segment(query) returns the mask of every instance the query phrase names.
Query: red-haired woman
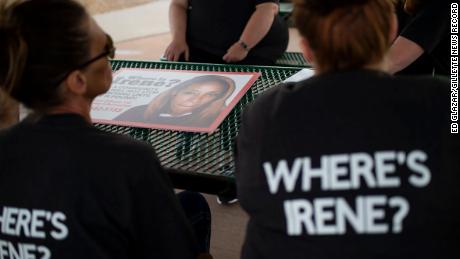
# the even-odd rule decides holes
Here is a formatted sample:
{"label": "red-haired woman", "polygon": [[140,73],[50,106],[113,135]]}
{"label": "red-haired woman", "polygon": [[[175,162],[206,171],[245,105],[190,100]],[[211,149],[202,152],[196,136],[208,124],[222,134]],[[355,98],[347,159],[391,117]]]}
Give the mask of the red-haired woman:
{"label": "red-haired woman", "polygon": [[241,258],[303,258],[327,259],[352,258],[446,258],[458,255],[460,217],[459,164],[460,147],[459,138],[450,134],[449,83],[429,76],[425,78],[398,78],[386,73],[385,57],[396,34],[397,26],[392,0],[297,0],[295,4],[295,22],[302,37],[301,44],[304,54],[316,67],[315,76],[301,82],[282,85],[269,90],[256,99],[244,112],[237,144],[236,179],[238,197],[243,208],[250,216]]}

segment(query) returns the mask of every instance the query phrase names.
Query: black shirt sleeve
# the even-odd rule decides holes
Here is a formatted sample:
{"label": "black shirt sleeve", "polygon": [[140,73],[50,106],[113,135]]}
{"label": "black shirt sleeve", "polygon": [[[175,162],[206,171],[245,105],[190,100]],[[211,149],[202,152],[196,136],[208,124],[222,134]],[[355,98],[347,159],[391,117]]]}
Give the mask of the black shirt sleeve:
{"label": "black shirt sleeve", "polygon": [[402,31],[401,36],[402,36],[420,45],[426,52],[431,53],[438,45],[448,32],[449,28],[449,7],[448,2],[429,1],[407,24]]}
{"label": "black shirt sleeve", "polygon": [[[279,88],[285,87],[285,85],[281,85],[265,91],[263,95],[257,97],[252,104],[246,107],[242,115],[242,119],[240,131],[238,135],[235,158],[235,174],[238,197],[241,205],[247,212],[260,211],[267,207],[267,201],[271,201],[262,167],[263,159],[267,159],[265,151],[273,148],[264,140],[269,139],[274,130],[266,125],[272,125],[273,113],[273,108],[276,104]],[[264,215],[263,223],[270,225],[272,221],[276,221],[278,213],[269,215]]]}
{"label": "black shirt sleeve", "polygon": [[[258,163],[253,161],[259,161],[260,155],[260,145],[264,143],[258,143],[258,137],[264,133],[262,132],[257,133],[257,127],[254,125],[263,126],[256,123],[253,119],[257,119],[252,117],[252,106],[248,106],[244,111],[242,115],[242,119],[241,128],[237,139],[236,158],[235,162],[236,164],[236,178],[238,191],[236,192],[239,194],[244,194],[240,197],[245,197],[246,191],[250,189],[250,185],[257,179],[253,176],[256,175],[249,172],[257,172],[261,169],[257,167]],[[247,202],[242,202],[243,207]]]}

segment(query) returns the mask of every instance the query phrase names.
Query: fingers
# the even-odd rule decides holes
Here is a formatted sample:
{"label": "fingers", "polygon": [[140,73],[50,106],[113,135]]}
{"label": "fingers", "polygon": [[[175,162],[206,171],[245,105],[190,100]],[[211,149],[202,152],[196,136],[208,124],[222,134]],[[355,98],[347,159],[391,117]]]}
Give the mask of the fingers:
{"label": "fingers", "polygon": [[164,55],[167,60],[170,61],[178,61],[181,54],[182,53],[178,51],[174,51],[167,49]]}
{"label": "fingers", "polygon": [[236,58],[234,51],[231,46],[231,48],[228,49],[226,53],[223,57],[223,60],[228,63],[229,63],[237,61]]}
{"label": "fingers", "polygon": [[174,54],[170,47],[168,47],[165,52],[164,57],[167,59],[165,60],[172,61],[173,59]]}
{"label": "fingers", "polygon": [[190,55],[189,49],[187,45],[178,46],[173,44],[170,44],[167,48],[164,54],[164,57],[169,61],[179,61],[180,58],[182,54],[184,54],[185,60],[188,61],[189,61]]}
{"label": "fingers", "polygon": [[174,54],[173,52],[172,59],[170,60],[174,61],[178,61],[181,53],[179,52],[175,52]]}
{"label": "fingers", "polygon": [[239,61],[239,59],[235,56],[230,53],[228,53],[223,56],[223,60],[228,63],[231,63]]}
{"label": "fingers", "polygon": [[232,63],[240,61],[244,58],[243,57],[239,57],[238,54],[239,53],[235,53],[230,51],[228,52],[223,56],[223,60],[228,63]]}
{"label": "fingers", "polygon": [[228,49],[226,53],[223,57],[222,59],[226,62],[228,63],[232,63],[237,62],[243,60],[246,56],[247,55],[246,51],[241,49],[240,45],[237,43],[235,43]]}
{"label": "fingers", "polygon": [[169,52],[169,46],[168,46],[165,51],[162,58],[167,59],[165,60],[169,60],[169,54],[170,50]]}
{"label": "fingers", "polygon": [[228,63],[230,62],[229,59],[229,54],[228,53],[223,56],[223,60]]}
{"label": "fingers", "polygon": [[188,61],[189,61],[189,50],[188,46],[185,50],[185,60]]}

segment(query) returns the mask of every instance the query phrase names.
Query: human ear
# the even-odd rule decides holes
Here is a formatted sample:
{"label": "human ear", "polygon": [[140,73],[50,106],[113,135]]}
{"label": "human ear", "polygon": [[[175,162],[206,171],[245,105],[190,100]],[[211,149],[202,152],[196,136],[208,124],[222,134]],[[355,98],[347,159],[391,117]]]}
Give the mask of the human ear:
{"label": "human ear", "polygon": [[301,37],[300,43],[300,47],[302,51],[304,57],[307,61],[309,63],[313,65],[315,62],[315,57],[314,52],[311,47],[309,42],[307,38]]}
{"label": "human ear", "polygon": [[83,95],[86,93],[87,89],[87,80],[85,75],[79,71],[75,70],[66,78],[65,83],[69,92],[70,92],[77,95]]}

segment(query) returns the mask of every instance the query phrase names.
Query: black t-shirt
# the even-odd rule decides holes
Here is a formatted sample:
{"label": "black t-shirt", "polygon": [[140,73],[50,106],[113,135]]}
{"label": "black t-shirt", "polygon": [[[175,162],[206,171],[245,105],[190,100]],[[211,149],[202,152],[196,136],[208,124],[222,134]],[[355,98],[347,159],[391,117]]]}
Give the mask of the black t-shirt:
{"label": "black t-shirt", "polygon": [[450,135],[449,83],[431,78],[397,78],[377,71],[364,70],[319,75],[295,84],[280,85],[259,97],[245,110],[237,144],[236,171],[237,192],[242,206],[250,217],[241,258],[296,258],[335,259],[354,258],[458,258],[460,239],[460,159],[460,145],[458,136]]}
{"label": "black t-shirt", "polygon": [[[210,53],[216,56],[223,57],[230,46],[238,41],[249,19],[254,12],[257,5],[268,2],[278,3],[278,0],[214,0],[210,1],[204,0],[189,0],[189,6],[187,24],[187,41],[190,46]],[[276,60],[286,49],[288,42],[288,27],[280,17],[276,15],[272,25],[266,36],[255,46],[249,52],[248,57],[260,57],[269,60]]]}
{"label": "black t-shirt", "polygon": [[[430,0],[414,15],[406,19],[400,19],[400,21],[404,21],[400,26],[402,29],[400,35],[416,43],[423,48],[430,60],[430,69],[435,68],[435,74],[450,75],[450,36],[449,32],[450,28],[450,1],[438,1]],[[421,65],[421,63],[428,63],[424,59],[425,55],[415,62],[421,72],[426,72],[426,70],[420,67],[425,67],[428,65]]]}
{"label": "black t-shirt", "polygon": [[194,258],[196,253],[194,236],[175,196],[167,176],[162,170],[152,148],[148,145],[123,136],[105,133],[95,128],[78,115],[64,114],[43,117],[37,121],[22,122],[10,129],[0,132],[0,253],[2,258],[147,258]]}

